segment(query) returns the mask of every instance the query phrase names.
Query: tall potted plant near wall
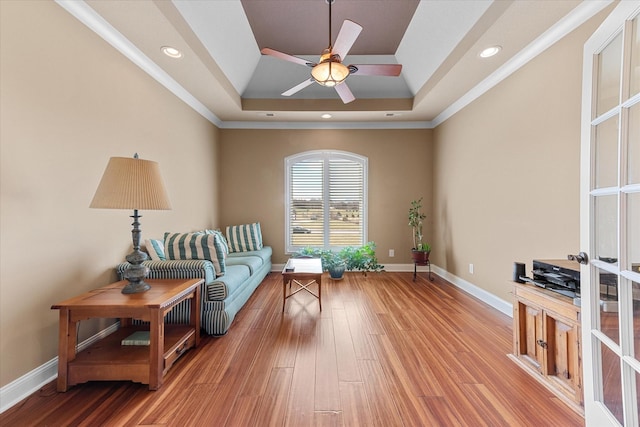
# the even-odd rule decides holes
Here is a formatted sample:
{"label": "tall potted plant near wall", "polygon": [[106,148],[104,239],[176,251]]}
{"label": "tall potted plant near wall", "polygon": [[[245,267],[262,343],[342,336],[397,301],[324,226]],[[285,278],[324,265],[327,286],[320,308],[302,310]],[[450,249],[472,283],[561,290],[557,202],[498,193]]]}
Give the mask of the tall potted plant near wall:
{"label": "tall potted plant near wall", "polygon": [[430,244],[423,242],[423,221],[427,216],[421,211],[422,207],[422,198],[419,199],[412,201],[408,213],[409,223],[408,225],[412,228],[413,240],[412,257],[415,263],[423,264],[428,262],[431,249]]}

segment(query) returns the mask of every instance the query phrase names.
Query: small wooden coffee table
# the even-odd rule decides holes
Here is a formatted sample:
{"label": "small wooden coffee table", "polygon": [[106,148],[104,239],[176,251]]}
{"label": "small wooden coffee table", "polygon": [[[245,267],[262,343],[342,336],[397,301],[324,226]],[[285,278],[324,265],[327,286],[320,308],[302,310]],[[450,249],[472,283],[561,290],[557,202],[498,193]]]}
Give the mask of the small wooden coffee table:
{"label": "small wooden coffee table", "polygon": [[[156,390],[161,387],[164,375],[178,358],[187,350],[198,345],[200,338],[200,308],[202,279],[176,280],[146,280],[152,287],[147,292],[132,294],[122,294],[121,290],[128,281],[121,281],[94,290],[54,305],[50,308],[59,310],[59,355],[57,389],[64,392],[70,386],[92,380],[129,380],[149,385],[149,390]],[[91,318],[120,318],[120,329],[76,354],[78,322]],[[164,324],[164,316],[179,303],[191,298],[190,324]],[[149,345],[121,345],[122,340],[137,331],[149,331]],[[131,319],[146,321],[150,324],[137,326],[132,325]]]}
{"label": "small wooden coffee table", "polygon": [[[305,290],[318,299],[320,310],[322,310],[321,301],[321,281],[323,270],[320,258],[290,258],[282,271],[283,281],[283,313],[285,310],[286,299],[303,290]],[[294,284],[298,286],[297,289],[287,294],[287,284]],[[318,293],[315,293],[308,287],[314,283],[317,283]]]}

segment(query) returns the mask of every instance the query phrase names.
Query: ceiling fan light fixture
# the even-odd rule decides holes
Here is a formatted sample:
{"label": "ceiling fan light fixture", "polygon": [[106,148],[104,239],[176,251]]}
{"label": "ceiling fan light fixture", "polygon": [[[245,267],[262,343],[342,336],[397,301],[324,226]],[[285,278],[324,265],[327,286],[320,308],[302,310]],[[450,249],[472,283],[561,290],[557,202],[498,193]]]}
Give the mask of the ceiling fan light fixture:
{"label": "ceiling fan light fixture", "polygon": [[336,62],[332,60],[327,60],[329,61],[322,62],[313,67],[311,74],[317,83],[329,87],[333,87],[342,83],[349,75],[349,68],[339,62]]}

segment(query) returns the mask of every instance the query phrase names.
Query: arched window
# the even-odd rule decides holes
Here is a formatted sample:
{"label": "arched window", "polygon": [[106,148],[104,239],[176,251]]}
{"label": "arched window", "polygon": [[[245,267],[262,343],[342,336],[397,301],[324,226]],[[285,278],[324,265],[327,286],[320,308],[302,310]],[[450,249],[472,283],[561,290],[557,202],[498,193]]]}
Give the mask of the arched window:
{"label": "arched window", "polygon": [[359,246],[367,243],[367,158],[349,152],[321,150],[296,154],[285,159],[285,234],[286,250],[290,253],[307,246],[329,249],[347,246]]}

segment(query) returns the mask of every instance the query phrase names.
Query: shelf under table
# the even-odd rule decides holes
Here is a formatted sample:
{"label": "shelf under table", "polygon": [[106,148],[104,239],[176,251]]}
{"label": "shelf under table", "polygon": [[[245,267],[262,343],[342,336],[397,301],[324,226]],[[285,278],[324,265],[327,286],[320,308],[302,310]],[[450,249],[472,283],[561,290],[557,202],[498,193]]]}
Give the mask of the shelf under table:
{"label": "shelf under table", "polygon": [[[91,380],[129,380],[149,385],[150,345],[122,345],[121,341],[136,331],[148,330],[148,326],[132,326],[121,328],[77,354],[74,360],[70,361],[68,365],[69,385],[73,385]],[[179,356],[195,345],[195,328],[190,325],[183,325],[165,324],[164,330],[163,374],[167,371]]]}

